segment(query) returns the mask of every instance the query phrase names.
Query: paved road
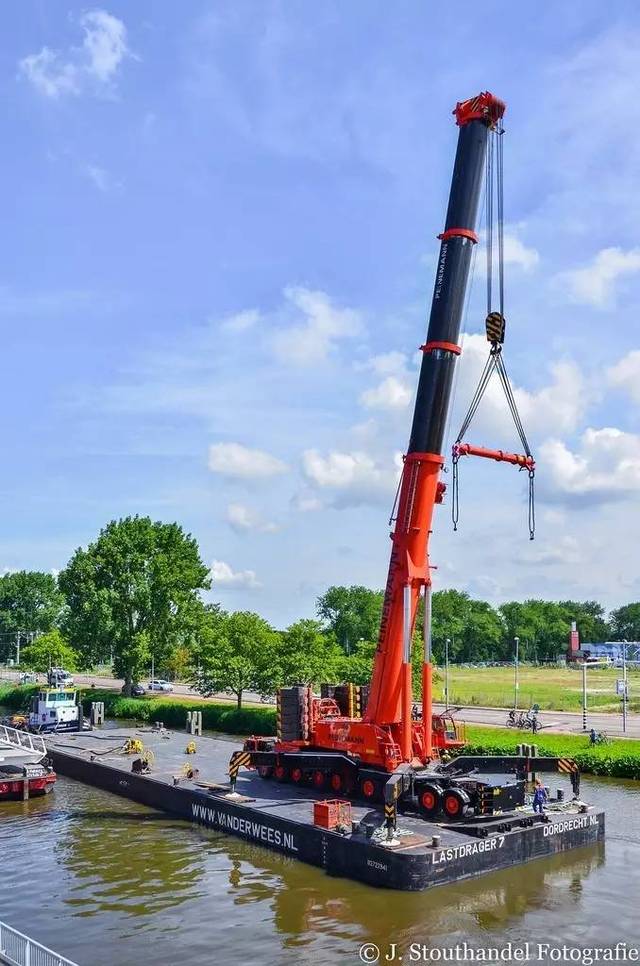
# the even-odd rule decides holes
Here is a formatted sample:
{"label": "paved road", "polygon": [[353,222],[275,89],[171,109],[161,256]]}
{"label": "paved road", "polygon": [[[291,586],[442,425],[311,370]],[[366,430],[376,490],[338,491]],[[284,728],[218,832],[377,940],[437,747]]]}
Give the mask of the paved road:
{"label": "paved road", "polygon": [[[587,728],[604,732],[611,736],[625,736],[631,738],[640,738],[640,713],[628,714],[626,735],[623,735],[621,715],[602,713],[587,713]],[[547,731],[561,733],[583,733],[581,713],[553,711],[541,711],[539,717],[543,732]],[[507,709],[466,707],[459,710],[455,716],[466,722],[489,725],[504,726],[506,722]],[[437,704],[434,709],[442,711],[445,707]],[[523,736],[528,734],[530,737],[530,732],[523,732]]]}
{"label": "paved road", "polygon": [[[640,714],[634,713],[628,715],[626,735],[623,735],[621,715],[601,713],[588,713],[587,728],[605,732],[609,735],[640,739]],[[540,712],[542,731],[583,734],[581,713],[553,711]],[[506,721],[507,713],[506,709],[466,707],[457,711],[456,717],[466,722],[489,725],[504,726]],[[94,682],[97,687],[121,690],[123,682],[115,678],[78,674],[73,676],[77,684],[89,687]],[[173,695],[195,700],[203,700],[201,696],[187,685],[175,683]],[[245,692],[243,696],[243,704],[264,704],[260,699],[260,695],[253,692]],[[225,694],[214,695],[212,699],[235,703],[235,697]],[[5,671],[0,674],[0,678],[16,680],[18,676],[15,672]],[[444,706],[435,704],[434,711],[444,711]],[[523,731],[523,740],[531,734]],[[144,687],[149,682],[142,681]]]}
{"label": "paved road", "polygon": [[[124,683],[122,679],[116,679],[112,677],[81,674],[73,674],[75,685],[90,687],[93,683],[98,688],[104,688],[116,690],[121,690]],[[202,696],[186,684],[174,683],[172,695],[194,700],[203,700]],[[243,704],[264,704],[259,694],[251,691],[245,691],[243,695]],[[0,680],[17,681],[19,674],[13,671],[5,670],[0,670]],[[215,694],[211,700],[226,701],[235,704],[236,700],[235,696],[227,694]],[[148,679],[142,679],[141,684],[146,688],[148,684]],[[40,675],[40,681],[44,682],[46,676]],[[170,696],[167,692],[166,696]]]}

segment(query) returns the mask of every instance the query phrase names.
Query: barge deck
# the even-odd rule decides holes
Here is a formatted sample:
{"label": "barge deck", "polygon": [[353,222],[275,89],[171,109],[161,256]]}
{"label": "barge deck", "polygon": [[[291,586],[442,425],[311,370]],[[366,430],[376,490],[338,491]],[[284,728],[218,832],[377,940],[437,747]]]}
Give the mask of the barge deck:
{"label": "barge deck", "polygon": [[[313,824],[313,803],[327,797],[308,789],[264,781],[253,772],[240,771],[235,798],[225,787],[230,756],[238,741],[215,737],[197,737],[195,754],[185,754],[191,735],[148,728],[122,728],[49,737],[48,750],[58,773],[212,829],[230,834],[324,869],[329,874],[358,880],[374,886],[416,891],[464,879],[573,849],[593,845],[604,837],[604,811],[571,802],[552,804],[543,818],[524,808],[486,821],[472,820],[456,825],[429,822],[414,814],[400,814],[395,843],[387,843],[382,810],[355,801],[351,805],[352,826],[342,831],[331,831]],[[149,773],[132,773],[132,761],[141,754],[127,754],[122,750],[128,741],[141,741],[152,762]],[[184,777],[188,768],[193,771],[193,778]]]}

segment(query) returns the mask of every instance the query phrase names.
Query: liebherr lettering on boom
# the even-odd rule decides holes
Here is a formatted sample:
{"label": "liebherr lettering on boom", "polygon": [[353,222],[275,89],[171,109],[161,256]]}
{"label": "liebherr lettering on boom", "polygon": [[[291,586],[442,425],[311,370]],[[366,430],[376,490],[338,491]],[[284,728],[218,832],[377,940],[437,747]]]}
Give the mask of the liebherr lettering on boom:
{"label": "liebherr lettering on boom", "polygon": [[[444,752],[459,751],[464,744],[461,731],[451,715],[433,715],[432,705],[430,536],[435,505],[442,504],[445,488],[440,478],[444,462],[443,447],[456,363],[461,351],[459,340],[473,250],[478,241],[476,226],[483,179],[487,176],[487,208],[493,195],[488,179],[495,153],[492,138],[501,138],[505,103],[487,91],[457,104],[454,113],[459,132],[450,193],[441,241],[426,341],[420,348],[423,353],[410,437],[392,517],[391,550],[380,630],[370,688],[347,685],[323,686],[319,697],[306,686],[282,688],[278,695],[278,735],[274,738],[250,738],[231,762],[232,781],[241,765],[255,768],[263,778],[384,802],[389,824],[395,823],[396,807],[416,809],[426,818],[438,816],[454,821],[470,815],[486,815],[511,809],[524,802],[524,779],[532,767],[524,757],[457,758],[452,762],[443,761]],[[421,715],[413,715],[411,643],[421,596],[424,603],[424,643]],[[502,262],[500,258],[499,311],[493,311],[489,286],[487,336],[491,346],[487,380],[493,370],[502,371],[501,347],[504,337]],[[534,461],[524,438],[525,456],[471,446],[458,440],[453,455],[455,466],[460,455],[481,455],[509,462],[533,474]],[[559,770],[558,759],[536,758],[536,770]],[[577,792],[578,770],[571,762],[569,769]],[[502,236],[500,220],[498,240],[501,254]],[[501,216],[502,202],[499,193],[498,210]]]}

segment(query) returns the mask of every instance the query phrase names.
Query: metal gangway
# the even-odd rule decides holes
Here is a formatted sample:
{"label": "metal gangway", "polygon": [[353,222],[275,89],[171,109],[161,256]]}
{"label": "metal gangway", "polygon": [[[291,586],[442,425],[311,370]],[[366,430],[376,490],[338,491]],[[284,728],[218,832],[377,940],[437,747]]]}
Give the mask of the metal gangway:
{"label": "metal gangway", "polygon": [[47,752],[46,746],[42,737],[23,730],[0,724],[0,758],[5,757],[9,757],[18,753],[21,755],[32,755],[39,759],[45,756]]}
{"label": "metal gangway", "polygon": [[78,966],[73,962],[65,957],[58,954],[0,921],[0,963],[12,966]]}

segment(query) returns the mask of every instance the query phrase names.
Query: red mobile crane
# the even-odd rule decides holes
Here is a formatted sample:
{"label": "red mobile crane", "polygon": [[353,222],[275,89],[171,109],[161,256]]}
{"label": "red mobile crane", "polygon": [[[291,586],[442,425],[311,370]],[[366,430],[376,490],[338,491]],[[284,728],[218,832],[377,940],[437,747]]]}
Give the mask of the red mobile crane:
{"label": "red mobile crane", "polygon": [[[514,806],[524,797],[524,782],[492,784],[478,777],[460,777],[460,767],[433,763],[444,749],[463,745],[451,719],[432,714],[432,677],[430,623],[431,579],[428,544],[435,504],[442,503],[445,486],[439,479],[444,460],[442,450],[456,361],[460,353],[459,336],[473,248],[477,241],[475,227],[489,139],[500,124],[506,105],[489,91],[457,104],[454,112],[459,133],[448,207],[438,261],[427,338],[425,343],[410,438],[394,509],[391,553],[379,637],[370,689],[363,713],[358,713],[364,690],[350,685],[324,689],[321,697],[314,696],[309,687],[283,688],[278,695],[278,737],[274,739],[249,738],[229,768],[233,780],[241,764],[256,768],[261,776],[367,798],[393,803],[410,799],[427,818],[441,812],[453,820],[473,810],[480,812]],[[411,642],[421,594],[424,598],[424,648],[421,719],[413,720]],[[527,447],[527,457],[457,443],[453,455],[482,455],[532,470],[533,462]],[[504,319],[500,313],[489,314],[486,331],[496,354],[504,336]],[[491,759],[491,772],[518,770],[516,759]],[[543,758],[536,762],[544,770]]]}

